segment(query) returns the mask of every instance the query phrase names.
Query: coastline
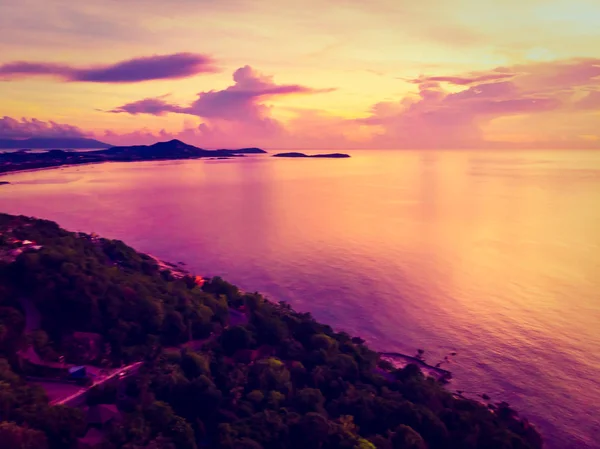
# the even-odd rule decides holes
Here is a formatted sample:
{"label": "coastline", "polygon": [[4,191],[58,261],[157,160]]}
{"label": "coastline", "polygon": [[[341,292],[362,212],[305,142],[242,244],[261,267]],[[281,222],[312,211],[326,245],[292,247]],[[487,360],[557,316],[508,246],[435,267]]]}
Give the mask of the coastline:
{"label": "coastline", "polygon": [[43,167],[18,169],[10,171],[4,171],[0,172],[0,178],[4,176],[9,176],[15,174],[52,170],[63,168],[67,168],[83,166],[100,165],[115,163],[154,162],[179,161],[182,160],[190,160],[211,159],[207,157],[195,157],[197,158],[175,159],[155,159],[143,160],[121,161],[99,161],[76,163],[72,163]]}
{"label": "coastline", "polygon": [[103,150],[84,152],[79,151],[54,149],[41,153],[18,152],[0,153],[0,174],[12,173],[27,170],[54,168],[66,166],[82,165],[91,163],[118,162],[165,161],[171,160],[212,159],[225,159],[245,156],[249,154],[262,154],[267,152],[259,148],[253,147],[237,149],[229,149],[207,150],[186,144],[175,139],[167,142],[158,142],[152,145],[122,146],[113,147]]}
{"label": "coastline", "polygon": [[[460,390],[452,391],[446,387],[454,377],[451,371],[440,367],[431,365],[421,358],[398,352],[380,351],[375,350],[381,363],[390,365],[377,367],[377,371],[386,377],[391,375],[391,369],[402,369],[412,364],[418,367],[425,377],[431,378],[445,388],[456,398],[462,399],[475,402],[491,411],[495,411],[500,407],[507,406],[510,410],[510,404],[503,402],[496,405],[488,395],[484,393],[471,392]],[[146,253],[142,253],[155,261],[162,270],[168,270],[175,278],[180,279],[186,276],[190,276],[194,278],[202,278],[204,282],[208,282],[211,278],[194,274],[187,269],[182,267],[182,262],[177,264],[166,261],[152,254]],[[276,308],[280,308],[281,305],[258,292],[262,297],[265,302]],[[192,340],[182,344],[182,347],[195,348],[197,342]],[[230,313],[234,312],[239,314],[247,320],[246,314],[236,309],[230,309]],[[520,417],[527,425],[536,428],[527,418]],[[247,291],[239,289],[240,294],[247,294]],[[362,340],[362,338],[355,336],[352,338]]]}
{"label": "coastline", "polygon": [[169,159],[153,159],[143,160],[121,161],[100,161],[76,163],[72,163],[35,168],[30,168],[18,169],[10,171],[0,171],[0,177],[14,175],[12,174],[17,174],[42,171],[83,166],[100,165],[116,163],[129,163],[152,162],[185,161],[183,160],[227,160],[242,156],[208,157],[201,156],[201,157],[188,158],[184,159],[179,158]]}
{"label": "coastline", "polygon": [[[440,367],[431,365],[424,360],[414,356],[398,352],[376,351],[382,361],[389,361],[394,367],[399,368],[404,367],[410,364],[414,364],[420,367],[424,374],[435,379],[440,383],[445,384],[449,383],[453,376],[451,371]],[[181,264],[176,264],[163,260],[153,254],[145,253],[143,254],[154,260],[162,271],[170,271],[173,276],[178,279],[188,276],[208,280],[208,277],[193,274],[188,270],[181,267]],[[278,307],[277,302],[271,300],[263,295],[264,300],[273,306]],[[240,293],[244,294],[249,293],[240,289]]]}
{"label": "coastline", "polygon": [[[181,377],[185,385],[197,385],[191,380],[204,370],[214,379],[218,372],[237,385],[235,391],[250,388],[245,396],[250,400],[255,395],[261,404],[267,392],[274,388],[292,391],[291,395],[317,394],[328,399],[327,410],[336,410],[338,394],[342,385],[350,405],[354,397],[353,391],[359,390],[371,398],[375,390],[379,401],[391,401],[402,410],[414,415],[415,430],[428,442],[432,437],[429,428],[419,426],[421,413],[410,404],[425,406],[444,428],[447,416],[439,407],[436,397],[458,413],[466,411],[474,424],[478,422],[503,430],[507,439],[511,433],[522,437],[531,444],[530,448],[541,449],[542,438],[537,429],[504,403],[492,404],[487,396],[480,395],[487,403],[464,397],[461,391],[452,392],[421,368],[422,351],[415,357],[400,353],[388,353],[410,362],[399,368],[385,359],[385,353],[370,349],[365,340],[315,320],[310,313],[296,311],[286,303],[267,299],[259,293],[248,293],[216,276],[210,279],[191,275],[184,262],[170,263],[150,254],[138,252],[119,240],[108,240],[94,234],[66,231],[53,222],[22,216],[2,215],[7,244],[25,247],[22,252],[28,253],[46,248],[71,261],[75,275],[86,272],[85,254],[91,254],[98,249],[98,276],[106,278],[105,296],[112,284],[111,297],[115,302],[123,295],[123,306],[140,307],[131,302],[137,293],[146,294],[145,289],[139,291],[133,285],[148,286],[154,293],[147,299],[154,304],[168,304],[184,308],[194,303],[198,306],[195,324],[179,326],[175,339],[171,337],[172,327],[149,334],[152,338],[123,345],[116,341],[112,350],[116,356],[113,362],[122,369],[99,377],[93,385],[100,385],[117,375],[121,378],[136,374],[134,367],[143,366],[142,375],[152,372],[159,376],[171,369],[166,363],[182,363],[181,368],[191,383]],[[226,375],[233,369],[249,370],[254,376],[266,369],[274,375],[280,371],[284,377],[230,377]],[[67,403],[76,406],[85,403],[87,388],[82,392],[67,395],[47,405]],[[123,315],[126,322],[153,324],[140,319],[145,309],[135,309],[135,314]],[[235,392],[229,403],[234,414],[243,405]],[[180,350],[178,354],[165,352],[171,342]],[[222,392],[230,391],[230,386],[214,384]],[[463,439],[462,434],[447,435],[458,442]],[[448,431],[455,428],[453,421],[447,421]],[[207,357],[218,365],[207,367]],[[18,299],[20,290],[14,290],[13,301]],[[220,417],[210,424],[214,426],[222,422]],[[300,406],[299,411],[305,414],[311,412]],[[390,390],[377,390],[383,385],[389,386]],[[178,309],[168,311],[175,318]],[[260,399],[255,391],[265,391]],[[48,273],[57,269],[53,266],[48,266]],[[18,287],[22,281],[17,279],[13,287]],[[28,264],[19,264],[23,269],[28,270]],[[296,407],[296,399],[287,405]],[[255,416],[263,417],[260,408]],[[214,323],[209,328],[203,327],[209,322]],[[385,435],[384,429],[374,434]],[[81,330],[77,324],[70,329]],[[42,348],[53,349],[47,343]]]}
{"label": "coastline", "polygon": [[[105,164],[118,162],[116,161],[99,161],[97,162],[87,162],[70,164],[66,164],[44,167],[19,169],[10,171],[0,172],[0,178],[4,176],[9,176],[14,174],[18,174],[32,172],[44,171],[49,170],[53,170],[65,167],[71,167],[84,166]],[[140,162],[139,160],[135,162]]]}

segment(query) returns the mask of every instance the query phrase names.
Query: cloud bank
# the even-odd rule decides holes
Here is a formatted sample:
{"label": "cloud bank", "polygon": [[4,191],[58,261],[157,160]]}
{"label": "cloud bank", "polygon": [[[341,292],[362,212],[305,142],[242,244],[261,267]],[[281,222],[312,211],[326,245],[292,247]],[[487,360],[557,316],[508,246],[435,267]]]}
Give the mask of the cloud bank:
{"label": "cloud bank", "polygon": [[[600,133],[597,126],[600,115],[600,59],[576,58],[567,60],[534,63],[495,68],[485,72],[436,75],[425,74],[413,79],[403,80],[414,86],[415,91],[401,98],[373,104],[363,117],[353,119],[328,114],[322,110],[286,109],[286,119],[268,100],[290,95],[311,95],[333,91],[296,84],[277,84],[272,77],[260,73],[248,66],[237,69],[233,75],[233,84],[223,90],[201,91],[189,104],[175,104],[166,96],[147,98],[121,105],[108,112],[134,115],[145,114],[159,117],[169,114],[186,116],[186,123],[180,131],[148,129],[120,132],[114,130],[95,132],[95,138],[117,144],[136,144],[176,138],[207,148],[222,147],[261,146],[268,148],[405,148],[413,149],[462,148],[600,148]],[[32,120],[18,121],[5,117],[1,126],[15,134],[30,135],[38,129],[42,132],[82,132],[78,128]],[[169,117],[170,125],[175,118]]]}
{"label": "cloud bank", "polygon": [[48,62],[35,62],[19,61],[6,63],[0,66],[0,78],[9,79],[18,79],[39,76],[51,76],[67,82],[114,83],[133,83],[153,80],[176,79],[184,78],[203,73],[211,73],[217,71],[214,65],[214,61],[209,56],[193,53],[177,53],[168,55],[157,55],[130,59],[111,64],[86,67],[76,67],[71,65]]}
{"label": "cloud bank", "polygon": [[66,124],[61,124],[51,121],[48,122],[35,119],[28,119],[24,118],[20,119],[15,119],[4,115],[0,120],[0,138],[7,139],[21,139],[35,137],[83,137],[87,134],[78,127]]}
{"label": "cloud bank", "polygon": [[[547,144],[565,139],[564,134],[558,135],[555,130],[544,126],[544,120],[561,114],[586,113],[600,108],[600,59],[577,58],[571,60],[547,62],[496,68],[487,72],[470,73],[453,76],[423,76],[407,81],[418,86],[418,93],[394,102],[381,102],[374,105],[369,116],[358,121],[378,129],[371,143],[385,148],[486,148],[490,143],[484,131],[500,119],[534,116],[538,118],[539,129],[529,129],[532,138],[523,145],[529,145],[542,139]],[[444,84],[462,87],[462,90],[449,92],[444,89]],[[570,141],[564,145],[576,144],[580,136],[566,136]],[[580,98],[584,91],[588,91],[585,97]],[[589,140],[581,144],[590,145]],[[597,142],[600,147],[600,135]]]}

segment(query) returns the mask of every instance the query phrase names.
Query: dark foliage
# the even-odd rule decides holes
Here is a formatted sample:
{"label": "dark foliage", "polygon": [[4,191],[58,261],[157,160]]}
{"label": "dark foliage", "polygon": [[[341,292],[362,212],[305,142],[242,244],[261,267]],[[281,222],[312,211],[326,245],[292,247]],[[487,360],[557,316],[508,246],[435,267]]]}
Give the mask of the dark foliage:
{"label": "dark foliage", "polygon": [[[494,411],[479,403],[454,396],[433,379],[425,377],[415,364],[399,370],[380,364],[379,357],[360,340],[315,321],[310,314],[294,312],[287,304],[273,304],[258,294],[247,294],[217,277],[198,288],[188,277],[178,280],[160,270],[153,259],[136,252],[122,243],[68,233],[52,223],[0,215],[0,227],[13,227],[12,233],[20,239],[29,239],[43,246],[42,250],[20,254],[13,263],[0,264],[0,341],[5,358],[12,359],[23,339],[26,313],[20,300],[27,297],[39,311],[44,338],[37,338],[39,349],[48,348],[48,356],[63,352],[62,337],[74,331],[96,332],[106,338],[110,346],[109,361],[116,363],[144,358],[146,362],[137,374],[125,380],[118,391],[92,391],[87,402],[93,404],[116,401],[124,416],[122,420],[111,425],[103,448],[140,448],[307,449],[537,449],[543,447],[538,433],[504,403]],[[80,413],[66,407],[49,407],[43,391],[28,385],[2,361],[0,365],[0,420],[0,434],[18,443],[15,447],[30,448],[34,438],[41,448],[71,447],[83,431]],[[236,316],[235,324],[229,325],[229,311]],[[188,340],[196,340],[192,346],[182,347]]]}

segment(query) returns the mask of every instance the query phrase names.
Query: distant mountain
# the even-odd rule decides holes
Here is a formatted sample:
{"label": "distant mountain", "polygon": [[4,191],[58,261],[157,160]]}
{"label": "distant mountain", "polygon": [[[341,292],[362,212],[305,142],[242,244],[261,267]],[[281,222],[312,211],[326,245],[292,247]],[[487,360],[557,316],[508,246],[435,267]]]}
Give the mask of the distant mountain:
{"label": "distant mountain", "polygon": [[158,142],[151,145],[116,146],[96,153],[112,157],[141,158],[187,158],[209,156],[222,156],[218,154],[185,143],[179,140],[175,139],[167,142]]}
{"label": "distant mountain", "polygon": [[258,148],[226,149],[212,150],[208,150],[196,147],[185,143],[175,139],[165,142],[159,142],[152,145],[126,146],[113,147],[96,153],[106,155],[113,157],[125,157],[128,159],[142,157],[146,159],[157,159],[161,158],[170,159],[176,159],[202,157],[233,157],[245,154],[251,154],[266,153],[265,151]]}
{"label": "distant mountain", "polygon": [[111,147],[112,146],[94,139],[73,137],[71,138],[55,138],[49,137],[45,138],[41,137],[39,138],[31,138],[22,140],[12,139],[0,139],[0,149],[44,149],[49,148],[78,149],[98,149]]}
{"label": "distant mountain", "polygon": [[41,152],[0,152],[0,173],[12,172],[22,170],[55,167],[67,165],[108,162],[124,162],[166,160],[175,160],[205,158],[218,159],[237,157],[242,157],[247,154],[265,153],[259,148],[245,148],[237,150],[207,150],[190,145],[178,140],[172,140],[165,142],[159,142],[152,145],[120,146],[88,152],[68,151],[57,149]]}

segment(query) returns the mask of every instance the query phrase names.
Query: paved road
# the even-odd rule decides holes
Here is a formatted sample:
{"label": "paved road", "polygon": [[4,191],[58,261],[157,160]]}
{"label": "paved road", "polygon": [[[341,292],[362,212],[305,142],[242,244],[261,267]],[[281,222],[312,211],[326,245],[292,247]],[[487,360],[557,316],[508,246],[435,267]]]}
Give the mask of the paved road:
{"label": "paved road", "polygon": [[76,402],[88,393],[90,389],[102,385],[108,381],[117,377],[124,378],[136,373],[144,362],[139,361],[116,370],[112,373],[95,380],[92,385],[81,389],[75,393],[63,398],[54,400],[50,402],[50,405],[68,405],[71,403]]}
{"label": "paved road", "polygon": [[[144,362],[136,362],[119,369],[118,369],[107,375],[97,377],[93,384],[87,387],[79,389],[77,392],[61,398],[57,398],[50,401],[50,405],[70,405],[84,399],[91,388],[102,385],[108,381],[118,376],[122,378],[127,377],[136,373]],[[230,324],[234,325],[245,324],[248,320],[247,316],[243,313],[230,308]],[[212,334],[208,338],[200,340],[194,340],[176,348],[186,347],[190,347],[195,350],[202,346],[203,344],[217,336],[216,334]]]}

